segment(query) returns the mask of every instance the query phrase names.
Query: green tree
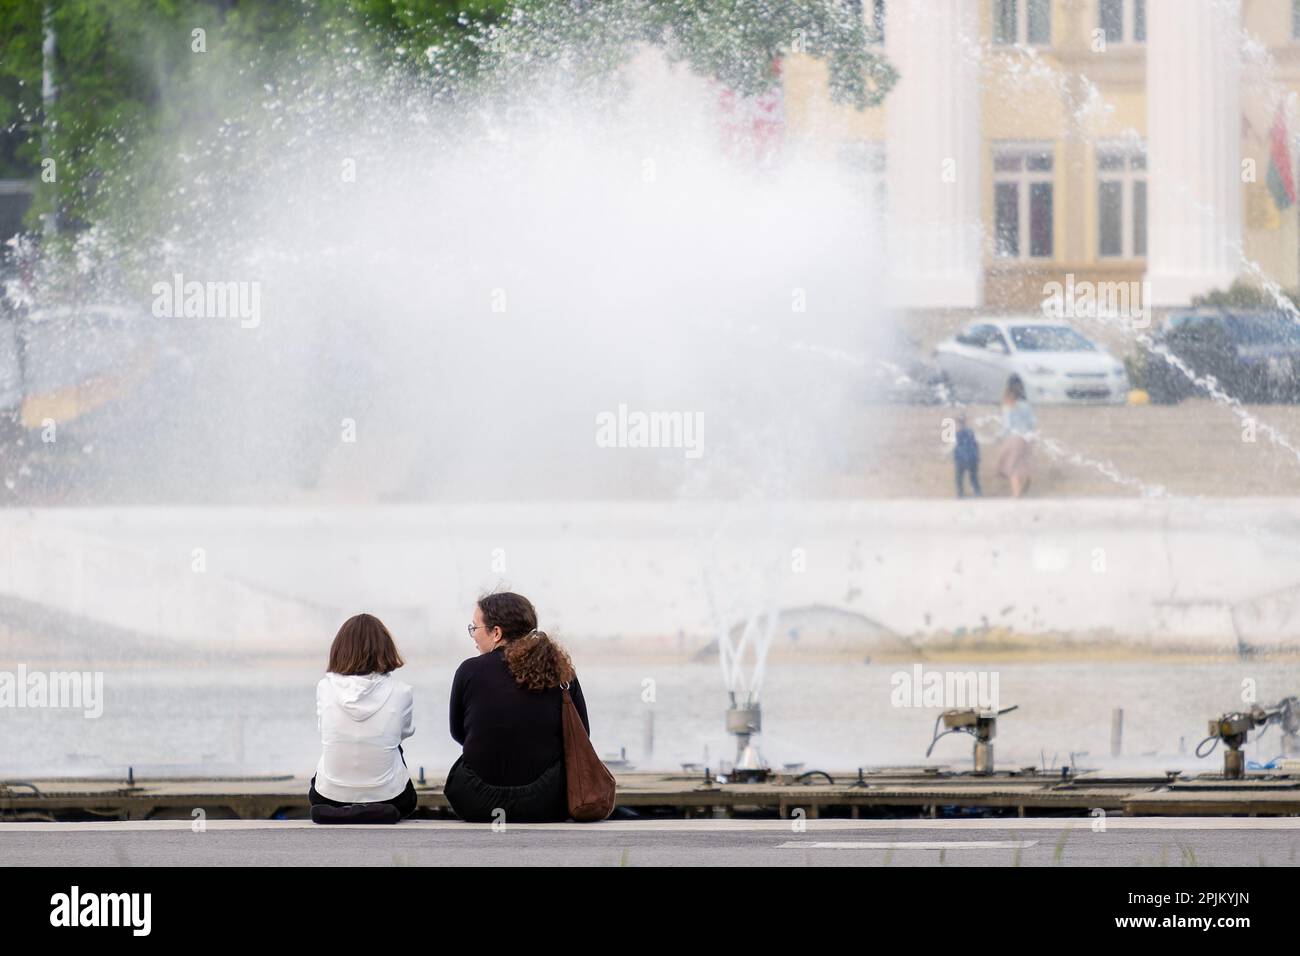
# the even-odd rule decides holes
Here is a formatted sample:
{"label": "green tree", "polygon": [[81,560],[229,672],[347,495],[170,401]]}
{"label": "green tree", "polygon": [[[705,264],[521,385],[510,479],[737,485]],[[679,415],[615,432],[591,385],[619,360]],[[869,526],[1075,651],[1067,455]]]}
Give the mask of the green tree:
{"label": "green tree", "polygon": [[897,72],[883,57],[871,51],[860,6],[839,0],[672,0],[663,2],[641,1],[648,10],[654,40],[701,72],[712,76],[739,92],[753,95],[773,86],[771,64],[794,50],[827,61],[832,99],[861,109],[878,105],[897,80]]}
{"label": "green tree", "polygon": [[[191,115],[197,103],[219,119],[246,105],[222,100],[232,75],[263,76],[304,67],[310,60],[365,56],[429,73],[431,58],[446,66],[446,81],[472,74],[482,28],[509,9],[509,0],[7,0],[0,4],[0,176],[35,176],[45,158],[54,159],[55,183],[41,183],[31,216],[56,208],[71,221],[91,219],[107,197],[102,189],[107,171],[132,169],[130,188],[148,188],[150,157],[159,155],[182,119],[168,111],[170,102],[184,103]],[[42,104],[43,16],[48,6],[57,44],[54,73],[58,94],[48,117]]]}
{"label": "green tree", "polygon": [[488,43],[506,60],[531,65],[562,62],[581,72],[600,75],[617,65],[640,41],[661,46],[672,58],[744,95],[760,95],[780,82],[775,64],[794,51],[827,61],[832,99],[859,109],[878,105],[897,80],[897,73],[885,58],[871,49],[860,4],[839,0],[518,0],[513,16]]}
{"label": "green tree", "polygon": [[[833,98],[862,109],[880,102],[897,78],[892,66],[869,48],[860,6],[841,0],[3,0],[0,4],[0,176],[35,177],[44,159],[54,160],[55,182],[41,182],[28,220],[55,209],[69,226],[99,220],[119,207],[160,208],[182,130],[194,128],[195,117],[211,117],[213,127],[240,123],[258,104],[230,92],[293,77],[300,90],[302,75],[361,58],[417,77],[436,91],[456,91],[483,74],[487,62],[507,81],[523,63],[530,68],[558,61],[601,78],[623,61],[639,43],[656,43],[674,58],[744,94],[762,93],[779,81],[773,67],[792,50],[827,60]],[[43,17],[48,9],[57,41],[54,71],[58,99],[47,117],[41,97]]]}

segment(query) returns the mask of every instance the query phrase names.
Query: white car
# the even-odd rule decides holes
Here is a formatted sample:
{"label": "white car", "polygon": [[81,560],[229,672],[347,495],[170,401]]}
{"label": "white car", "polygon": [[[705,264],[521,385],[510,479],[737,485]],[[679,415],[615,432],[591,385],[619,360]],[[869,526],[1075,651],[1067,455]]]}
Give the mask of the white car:
{"label": "white car", "polygon": [[1130,387],[1124,367],[1113,355],[1066,324],[1042,319],[980,319],[969,324],[957,335],[938,344],[934,357],[958,400],[1000,402],[1009,376],[1017,373],[1023,381],[1030,402],[1055,403],[1124,403]]}

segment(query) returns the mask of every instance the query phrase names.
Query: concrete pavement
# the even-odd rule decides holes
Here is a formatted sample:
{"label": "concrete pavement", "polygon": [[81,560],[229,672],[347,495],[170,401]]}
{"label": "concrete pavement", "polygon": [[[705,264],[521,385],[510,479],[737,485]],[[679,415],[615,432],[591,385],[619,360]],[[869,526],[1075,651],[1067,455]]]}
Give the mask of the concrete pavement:
{"label": "concrete pavement", "polygon": [[207,821],[199,832],[190,821],[0,824],[0,857],[7,866],[397,865],[778,866],[1286,866],[1300,865],[1300,818],[1177,818],[909,820],[724,820],[609,821],[599,824],[510,825],[497,832],[489,825],[412,820],[393,827],[320,827],[305,821]]}

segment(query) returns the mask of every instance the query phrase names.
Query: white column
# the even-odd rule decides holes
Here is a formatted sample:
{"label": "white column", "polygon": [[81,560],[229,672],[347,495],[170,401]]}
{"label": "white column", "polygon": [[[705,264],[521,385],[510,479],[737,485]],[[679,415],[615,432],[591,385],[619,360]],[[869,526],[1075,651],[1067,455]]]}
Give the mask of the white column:
{"label": "white column", "polygon": [[897,305],[916,308],[977,307],[983,302],[980,205],[979,3],[972,0],[891,0],[886,4],[885,51],[901,77],[885,100],[887,135],[886,168],[890,216],[886,236]]}
{"label": "white column", "polygon": [[1242,233],[1242,186],[1240,161],[1241,113],[1239,94],[1241,66],[1240,0],[1147,0],[1148,233],[1148,275],[1153,305],[1186,305],[1195,294],[1229,286],[1240,270]]}

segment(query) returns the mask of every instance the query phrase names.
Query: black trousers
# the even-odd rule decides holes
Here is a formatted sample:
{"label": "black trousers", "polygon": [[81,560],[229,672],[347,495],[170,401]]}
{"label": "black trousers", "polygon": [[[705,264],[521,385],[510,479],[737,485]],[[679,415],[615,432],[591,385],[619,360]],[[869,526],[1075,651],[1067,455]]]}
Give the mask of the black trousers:
{"label": "black trousers", "polygon": [[[416,810],[418,803],[418,797],[413,784],[408,778],[405,790],[396,797],[389,800],[374,802],[389,804],[397,808],[402,818],[407,818]],[[342,807],[352,805],[347,803],[336,801],[321,795],[315,788],[315,776],[313,775],[308,795],[310,806],[322,805],[334,807]]]}
{"label": "black trousers", "polygon": [[[418,796],[409,776],[405,790],[396,797],[389,800],[376,802],[389,804],[396,807],[403,818],[409,817],[416,809],[418,805]],[[315,790],[315,775],[313,775],[309,789],[309,804],[313,806],[320,805],[339,807],[351,805],[325,797]],[[404,752],[399,745],[399,753],[405,766]]]}
{"label": "black trousers", "polygon": [[498,786],[489,784],[465,763],[463,755],[453,763],[444,785],[444,794],[456,815],[465,822],[493,822],[498,819],[507,824],[514,822],[526,823],[561,822],[568,820],[567,787],[563,759],[558,759],[533,782],[517,786]]}
{"label": "black trousers", "polygon": [[976,460],[972,462],[962,461],[957,462],[955,466],[957,493],[958,497],[964,497],[964,488],[963,475],[968,473],[973,491],[975,495],[982,496],[978,474],[979,461]]}

